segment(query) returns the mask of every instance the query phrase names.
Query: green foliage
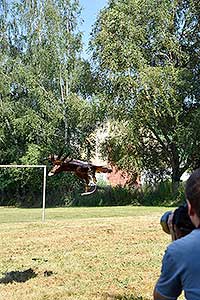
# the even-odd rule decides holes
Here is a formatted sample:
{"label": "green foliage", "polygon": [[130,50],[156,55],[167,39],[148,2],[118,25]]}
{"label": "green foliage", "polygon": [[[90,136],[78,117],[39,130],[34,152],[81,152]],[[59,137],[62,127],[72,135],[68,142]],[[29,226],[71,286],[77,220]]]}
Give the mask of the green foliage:
{"label": "green foliage", "polygon": [[132,204],[134,197],[134,191],[130,189],[126,188],[123,188],[119,186],[115,187],[105,186],[101,186],[103,187],[98,187],[97,191],[93,194],[86,197],[80,196],[80,194],[75,196],[77,197],[71,200],[70,206],[119,206],[128,205]]}
{"label": "green foliage", "polygon": [[179,206],[179,205],[184,203],[185,201],[184,185],[182,182],[179,187],[175,195],[173,192],[172,182],[166,181],[165,182],[161,182],[156,184],[157,185],[152,186],[152,184],[147,184],[141,187],[141,188],[136,195],[137,202],[141,205],[150,206]]}
{"label": "green foliage", "polygon": [[[36,1],[32,2],[22,1],[4,1],[0,3],[0,73],[1,77],[0,90],[0,164],[44,164],[43,158],[52,153],[58,154],[61,150],[77,157],[86,156],[93,146],[90,136],[96,125],[92,105],[87,98],[92,95],[94,89],[91,69],[89,63],[81,59],[82,43],[82,36],[79,30],[81,12],[78,0],[50,1]],[[31,169],[2,170],[1,171],[1,203],[5,204],[11,201],[20,205],[35,205],[41,204],[42,174],[38,169]],[[53,201],[58,204],[63,201],[64,188],[58,188],[59,184],[65,186],[67,192],[75,182],[69,175],[64,184],[60,177],[51,183],[48,188],[49,195],[56,195],[56,188],[58,192],[56,199],[47,199],[52,206]]]}
{"label": "green foliage", "polygon": [[109,117],[114,120],[110,136],[107,142],[107,149],[110,153],[110,159],[121,167],[121,163],[126,167],[131,160],[136,170],[151,172],[158,177],[162,178],[164,170],[169,171],[173,182],[179,182],[181,176],[185,171],[199,166],[199,146],[200,140],[199,129],[200,123],[199,89],[198,85],[199,77],[199,53],[200,49],[199,30],[199,4],[195,1],[165,1],[148,0],[142,1],[132,0],[110,1],[108,7],[102,10],[93,32],[93,38],[91,42],[91,47],[97,68],[103,79],[104,93],[101,104],[103,111],[106,103]]}
{"label": "green foliage", "polygon": [[[173,182],[178,183],[183,172],[200,166],[199,147],[200,142],[199,73],[199,4],[193,0],[180,1],[132,0],[109,1],[108,6],[101,11],[94,28],[91,44],[95,64],[93,69],[90,63],[81,59],[82,43],[82,35],[79,30],[81,12],[78,0],[24,1],[4,1],[0,3],[0,73],[1,77],[0,88],[0,164],[39,164],[44,163],[43,158],[52,153],[59,153],[61,149],[74,157],[91,159],[94,149],[94,132],[97,122],[110,119],[111,134],[104,143],[102,152],[109,155],[110,162],[130,172],[135,176],[143,170],[150,175],[148,179],[164,180],[171,175]],[[101,190],[86,200],[77,198],[76,192],[83,189],[73,175],[66,174],[47,180],[47,205],[81,205],[91,201],[97,205],[114,205],[130,203],[130,199],[137,199],[135,191],[118,188]],[[42,173],[36,169],[17,170],[1,170],[0,176],[1,196],[1,204],[41,205]],[[157,201],[151,199],[145,202]]]}
{"label": "green foliage", "polygon": [[136,188],[116,186],[117,187],[105,186],[99,186],[96,192],[86,197],[80,196],[80,193],[77,192],[73,194],[73,196],[69,194],[68,198],[65,198],[65,202],[64,205],[71,206],[89,207],[92,206],[122,206],[126,205],[157,206],[177,206],[181,204],[185,201],[184,184],[180,185],[176,195],[173,192],[172,187],[172,183],[168,181],[163,182],[155,184],[157,185],[147,184],[144,185],[140,188],[136,189]]}

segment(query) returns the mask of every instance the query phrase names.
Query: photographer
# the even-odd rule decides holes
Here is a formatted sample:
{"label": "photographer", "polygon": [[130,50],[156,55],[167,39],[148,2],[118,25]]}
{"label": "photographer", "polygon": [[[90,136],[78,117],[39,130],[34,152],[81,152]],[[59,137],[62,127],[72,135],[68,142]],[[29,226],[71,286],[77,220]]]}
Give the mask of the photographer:
{"label": "photographer", "polygon": [[189,234],[177,235],[177,225],[175,228],[172,220],[171,224],[171,228],[174,232],[174,240],[168,247],[163,258],[161,274],[155,287],[154,292],[154,300],[167,300],[169,299],[174,300],[178,298],[182,291],[184,291],[186,300],[200,300],[200,224],[200,169],[196,169],[192,174],[187,181],[185,191],[188,208],[188,214],[195,227]]}

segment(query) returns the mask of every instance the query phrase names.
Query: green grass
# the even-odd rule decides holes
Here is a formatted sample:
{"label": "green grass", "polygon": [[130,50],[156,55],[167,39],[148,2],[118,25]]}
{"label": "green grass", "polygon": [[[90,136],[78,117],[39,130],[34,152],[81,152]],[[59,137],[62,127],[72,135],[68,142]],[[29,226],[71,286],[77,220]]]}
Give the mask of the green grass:
{"label": "green grass", "polygon": [[152,300],[152,292],[160,271],[162,256],[167,245],[170,241],[170,237],[162,231],[159,222],[161,216],[166,210],[165,208],[147,207],[105,207],[103,208],[58,208],[46,210],[46,223],[41,223],[41,210],[35,209],[0,208],[0,238],[1,242],[0,277],[0,300],[7,300],[119,300]]}
{"label": "green grass", "polygon": [[[115,206],[113,207],[83,207],[81,208],[77,207],[67,208],[69,207],[57,208],[49,208],[45,209],[45,221],[56,220],[80,219],[89,218],[122,217],[129,217],[150,215],[156,212],[160,215],[165,211],[171,209],[163,207],[153,207],[121,206]],[[42,209],[33,209],[29,208],[29,209],[16,208],[4,207],[0,207],[0,223],[30,222],[36,222],[41,221],[42,217]]]}

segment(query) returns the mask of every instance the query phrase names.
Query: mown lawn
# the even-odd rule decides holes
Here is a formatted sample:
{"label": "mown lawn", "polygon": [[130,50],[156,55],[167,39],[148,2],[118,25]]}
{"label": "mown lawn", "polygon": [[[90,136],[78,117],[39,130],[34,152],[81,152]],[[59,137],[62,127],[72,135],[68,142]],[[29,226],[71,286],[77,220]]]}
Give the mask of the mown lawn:
{"label": "mown lawn", "polygon": [[143,300],[152,299],[152,293],[154,285],[160,272],[161,261],[164,250],[170,241],[170,237],[162,231],[159,222],[161,215],[170,208],[136,207],[77,208],[58,208],[46,210],[46,221],[41,223],[41,210],[35,209],[0,208],[0,238],[1,242],[0,277],[0,300],[67,300],[94,300]]}

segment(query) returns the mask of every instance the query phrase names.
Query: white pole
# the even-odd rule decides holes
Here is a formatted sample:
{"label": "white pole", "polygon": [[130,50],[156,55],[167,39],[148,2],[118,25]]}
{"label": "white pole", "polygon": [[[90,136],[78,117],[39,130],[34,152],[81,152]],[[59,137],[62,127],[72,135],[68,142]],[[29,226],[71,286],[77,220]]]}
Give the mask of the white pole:
{"label": "white pole", "polygon": [[45,165],[44,167],[44,171],[43,186],[43,199],[42,214],[42,222],[45,222],[45,206],[46,192],[46,169],[47,169]]}
{"label": "white pole", "polygon": [[45,210],[46,188],[46,175],[47,171],[46,173],[47,168],[46,165],[0,165],[0,168],[30,168],[28,167],[35,168],[44,168],[43,189],[43,193],[42,214],[42,222],[46,221],[45,220]]}
{"label": "white pole", "polygon": [[36,168],[47,167],[45,165],[0,165],[0,167],[5,168],[27,168],[25,167],[29,168],[27,167]]}

